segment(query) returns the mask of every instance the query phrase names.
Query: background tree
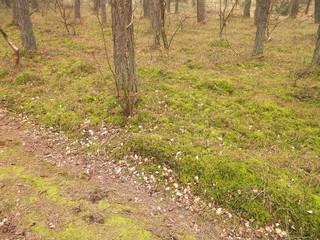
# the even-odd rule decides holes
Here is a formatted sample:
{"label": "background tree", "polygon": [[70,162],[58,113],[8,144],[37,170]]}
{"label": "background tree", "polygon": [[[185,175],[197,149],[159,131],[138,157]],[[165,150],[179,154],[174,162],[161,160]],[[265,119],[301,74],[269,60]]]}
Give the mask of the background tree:
{"label": "background tree", "polygon": [[95,0],[93,1],[94,3],[93,11],[95,12],[98,12],[100,5],[100,0]]}
{"label": "background tree", "polygon": [[134,41],[132,15],[132,0],[112,0],[111,3],[112,25],[113,41],[114,51],[114,55],[115,77],[118,96],[120,96],[123,109],[125,115],[128,116],[132,115],[133,111],[133,107],[135,102],[135,97],[131,94],[137,92],[137,85],[136,68],[134,50]]}
{"label": "background tree", "polygon": [[176,0],[175,5],[175,13],[177,14],[179,11],[179,0]]}
{"label": "background tree", "polygon": [[171,13],[171,0],[167,0],[167,12],[170,13]]}
{"label": "background tree", "polygon": [[251,5],[251,0],[245,0],[244,9],[244,16],[246,17],[250,17]]}
{"label": "background tree", "polygon": [[312,64],[313,66],[318,65],[320,65],[320,25],[319,25],[317,33],[317,40],[315,50],[313,55]]}
{"label": "background tree", "polygon": [[268,16],[271,3],[271,0],[257,0],[257,4],[259,1],[260,7],[260,12],[259,17],[257,21],[257,30],[256,34],[255,43],[253,51],[253,55],[256,55],[263,54],[264,49],[264,45],[266,32]]}
{"label": "background tree", "polygon": [[161,34],[164,46],[165,49],[169,49],[169,46],[166,33],[165,28],[165,0],[159,0],[160,4],[160,13],[161,29]]}
{"label": "background tree", "polygon": [[76,19],[80,19],[81,18],[80,7],[80,0],[75,0],[74,5],[74,14]]}
{"label": "background tree", "polygon": [[100,0],[100,5],[101,21],[104,25],[105,24],[107,23],[106,8],[106,0]]}
{"label": "background tree", "polygon": [[39,4],[38,0],[31,0],[31,8],[35,10],[36,11],[40,10],[37,8],[39,8]]}
{"label": "background tree", "polygon": [[150,1],[152,0],[143,0],[143,9],[144,15],[145,17],[149,17],[150,15]]}
{"label": "background tree", "polygon": [[13,0],[13,4],[12,19],[12,23],[10,24],[17,26],[19,25],[18,11],[17,6],[17,0]]}
{"label": "background tree", "polygon": [[197,21],[200,22],[204,22],[205,20],[205,0],[197,0]]}
{"label": "background tree", "polygon": [[315,17],[315,23],[320,23],[320,0],[315,0],[315,15],[314,13]]}
{"label": "background tree", "polygon": [[297,17],[299,10],[299,0],[292,0],[292,5],[290,17],[295,18]]}
{"label": "background tree", "polygon": [[257,0],[256,1],[256,6],[254,14],[254,24],[256,25],[258,24],[258,20],[260,15],[261,9],[261,1]]}
{"label": "background tree", "polygon": [[34,50],[37,48],[32,26],[32,22],[31,22],[29,10],[28,5],[28,1],[22,0],[15,0],[17,9],[18,19],[19,24],[21,33],[21,38],[22,44],[25,48]]}
{"label": "background tree", "polygon": [[150,0],[150,10],[149,8],[150,13],[150,17],[151,25],[153,33],[153,41],[154,45],[159,46],[160,46],[161,25],[160,13],[161,11],[160,0]]}
{"label": "background tree", "polygon": [[307,14],[309,13],[309,8],[312,1],[313,0],[308,0],[307,5],[306,3],[306,8],[304,13]]}

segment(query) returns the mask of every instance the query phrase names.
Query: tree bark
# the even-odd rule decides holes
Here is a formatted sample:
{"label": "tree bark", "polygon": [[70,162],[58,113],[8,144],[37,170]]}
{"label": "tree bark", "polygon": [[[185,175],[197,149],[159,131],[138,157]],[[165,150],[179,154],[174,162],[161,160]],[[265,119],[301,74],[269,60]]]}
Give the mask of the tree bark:
{"label": "tree bark", "polygon": [[299,10],[299,0],[292,0],[292,7],[290,17],[295,18],[297,17]]}
{"label": "tree bark", "polygon": [[166,33],[165,28],[165,0],[158,0],[160,1],[161,13],[160,11],[161,25],[161,34],[164,46],[165,49],[169,49],[169,47]]}
{"label": "tree bark", "polygon": [[251,7],[251,0],[245,0],[244,11],[244,17],[249,17],[250,19],[250,17],[251,13],[250,15]]}
{"label": "tree bark", "polygon": [[258,20],[261,12],[261,1],[257,0],[256,0],[256,6],[254,16],[254,24],[256,25],[258,24]]}
{"label": "tree bark", "polygon": [[13,0],[13,10],[12,15],[13,13],[12,18],[12,23],[10,24],[17,26],[19,25],[19,18],[18,13],[17,0]]}
{"label": "tree bark", "polygon": [[171,13],[171,0],[167,0],[167,12],[170,13]]}
{"label": "tree bark", "polygon": [[76,19],[80,19],[81,18],[80,7],[80,0],[75,0],[74,5],[75,5],[74,14]]}
{"label": "tree bark", "polygon": [[36,11],[38,11],[39,5],[39,4],[38,0],[31,0],[31,7],[32,9],[36,9]]}
{"label": "tree bark", "polygon": [[320,65],[320,24],[317,32],[317,40],[315,50],[313,55],[312,64],[313,66]]}
{"label": "tree bark", "polygon": [[150,1],[152,0],[143,0],[143,8],[144,16],[146,17],[150,17]]}
{"label": "tree bark", "polygon": [[94,0],[94,4],[93,11],[97,13],[99,9],[100,5],[100,0]]}
{"label": "tree bark", "polygon": [[320,23],[320,0],[315,0],[315,23]]}
{"label": "tree bark", "polygon": [[115,78],[117,89],[121,91],[122,97],[124,101],[122,105],[123,105],[124,114],[128,116],[132,115],[133,110],[134,100],[131,93],[133,92],[137,92],[137,86],[136,67],[134,51],[134,43],[132,7],[132,0],[112,0],[111,4],[112,26],[114,54]]}
{"label": "tree bark", "polygon": [[271,0],[257,0],[257,2],[260,2],[260,11],[259,18],[257,24],[257,30],[256,35],[254,48],[252,56],[263,54],[264,48],[265,36],[267,24],[268,16],[271,3]]}
{"label": "tree bark", "polygon": [[175,13],[177,14],[179,11],[179,0],[176,0],[175,5]]}
{"label": "tree bark", "polygon": [[305,11],[306,16],[309,12],[309,8],[312,0],[308,0]]}
{"label": "tree bark", "polygon": [[197,22],[204,22],[205,20],[205,0],[197,0]]}
{"label": "tree bark", "polygon": [[151,25],[153,33],[153,39],[154,45],[160,46],[161,25],[161,21],[160,16],[161,9],[160,0],[150,0],[150,17]]}
{"label": "tree bark", "polygon": [[16,4],[18,16],[18,20],[20,28],[21,34],[21,38],[22,44],[25,48],[34,50],[37,48],[32,26],[32,22],[31,22],[29,10],[28,5],[28,1],[24,0],[16,0]]}
{"label": "tree bark", "polygon": [[107,23],[106,8],[106,0],[100,0],[100,7],[101,17],[101,21],[104,25],[105,24]]}

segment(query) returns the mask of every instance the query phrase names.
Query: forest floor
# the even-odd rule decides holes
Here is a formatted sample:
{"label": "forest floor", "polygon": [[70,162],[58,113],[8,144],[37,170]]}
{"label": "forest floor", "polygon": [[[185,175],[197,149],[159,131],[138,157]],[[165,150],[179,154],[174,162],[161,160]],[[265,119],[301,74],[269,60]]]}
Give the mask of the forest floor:
{"label": "forest floor", "polygon": [[[0,224],[4,227],[17,226],[17,230],[45,238],[66,239],[70,236],[95,239],[102,232],[111,233],[108,237],[128,239],[133,234],[142,238],[222,238],[303,238],[316,239],[320,237],[320,68],[310,66],[315,45],[317,26],[311,17],[300,13],[296,20],[274,13],[270,23],[270,36],[266,42],[264,56],[251,57],[256,29],[252,18],[243,18],[240,6],[229,20],[223,39],[219,39],[219,18],[217,1],[211,1],[207,6],[206,23],[197,23],[194,9],[191,5],[181,4],[179,14],[166,14],[166,30],[171,43],[169,51],[153,45],[149,19],[142,17],[142,7],[136,8],[134,15],[135,53],[139,92],[133,116],[125,117],[116,94],[112,72],[106,57],[112,59],[112,36],[110,15],[102,30],[88,3],[82,7],[81,21],[74,20],[71,14],[68,20],[75,30],[75,35],[68,34],[61,21],[59,13],[45,7],[31,16],[38,47],[37,51],[21,50],[21,64],[14,67],[12,51],[3,38],[0,42],[0,106],[2,110],[1,131],[1,162],[2,200]],[[22,50],[19,28],[11,25],[11,11],[0,9],[1,26],[13,42]]]}
{"label": "forest floor", "polygon": [[[63,137],[48,132],[45,134],[35,127],[26,128],[24,119],[0,109],[0,239],[161,239],[227,239],[235,234],[234,230],[230,230],[216,220],[205,219],[198,214],[184,209],[168,199],[160,191],[151,191],[141,184],[135,183],[131,177],[117,172],[118,166],[114,164],[103,164],[103,159],[97,159],[89,162],[87,157],[74,154],[65,154]],[[93,164],[92,174],[85,171],[87,164]],[[57,143],[53,146],[49,143],[53,138]]]}

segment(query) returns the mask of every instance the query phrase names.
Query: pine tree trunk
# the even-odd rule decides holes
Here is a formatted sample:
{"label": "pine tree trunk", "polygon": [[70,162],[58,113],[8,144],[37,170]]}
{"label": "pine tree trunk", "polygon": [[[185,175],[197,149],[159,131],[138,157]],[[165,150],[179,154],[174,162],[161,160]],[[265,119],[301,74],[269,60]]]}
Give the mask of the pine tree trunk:
{"label": "pine tree trunk", "polygon": [[254,16],[254,24],[256,25],[258,24],[258,20],[260,15],[261,9],[261,1],[257,0],[256,1],[256,6]]}
{"label": "pine tree trunk", "polygon": [[309,12],[309,8],[312,0],[308,0],[305,11],[306,16]]}
{"label": "pine tree trunk", "polygon": [[315,0],[315,23],[320,23],[320,0]]}
{"label": "pine tree trunk", "polygon": [[295,18],[297,17],[299,10],[299,0],[292,0],[292,7],[290,17]]}
{"label": "pine tree trunk", "polygon": [[313,55],[312,64],[314,66],[316,65],[320,65],[320,24],[317,32],[317,40],[315,50]]}
{"label": "pine tree trunk", "polygon": [[81,18],[80,7],[80,0],[75,0],[74,5],[75,5],[74,14],[76,19],[80,19]]}
{"label": "pine tree trunk", "polygon": [[251,13],[250,15],[251,7],[251,0],[245,0],[244,11],[244,17],[249,17],[250,19],[250,17]]}
{"label": "pine tree trunk", "polygon": [[17,4],[17,0],[13,0],[13,10],[12,15],[13,13],[12,18],[12,23],[10,24],[17,26],[19,25],[18,9]]}
{"label": "pine tree trunk", "polygon": [[264,48],[265,36],[267,24],[268,16],[271,3],[271,0],[257,0],[257,2],[260,2],[260,12],[259,17],[257,23],[257,30],[256,34],[254,50],[252,55],[258,55],[263,54]]}
{"label": "pine tree trunk", "polygon": [[144,16],[146,17],[150,17],[150,1],[152,0],[143,0],[143,6]]}
{"label": "pine tree trunk", "polygon": [[167,12],[170,13],[171,13],[171,0],[167,0]]}
{"label": "pine tree trunk", "polygon": [[159,46],[160,44],[161,26],[160,12],[161,12],[160,0],[150,0],[150,17],[151,25],[153,33],[153,39],[154,45]]}
{"label": "pine tree trunk", "polygon": [[32,22],[31,22],[29,10],[28,5],[28,1],[24,0],[16,0],[16,4],[18,16],[18,20],[20,28],[21,34],[21,38],[22,44],[25,48],[34,50],[37,48],[32,26]]}
{"label": "pine tree trunk", "polygon": [[175,5],[175,13],[177,14],[179,11],[179,0],[176,0]]}
{"label": "pine tree trunk", "polygon": [[101,20],[102,23],[105,24],[107,23],[106,8],[106,0],[100,0],[101,5],[100,3]]}
{"label": "pine tree trunk", "polygon": [[204,22],[205,20],[205,0],[197,0],[197,22]]}
{"label": "pine tree trunk", "polygon": [[37,12],[38,10],[39,5],[38,0],[31,0],[31,7],[32,9],[36,9]]}
{"label": "pine tree trunk", "polygon": [[121,96],[124,100],[123,106],[124,114],[127,116],[131,116],[133,109],[134,101],[132,98],[132,92],[137,92],[137,84],[136,69],[134,49],[134,36],[133,32],[132,11],[132,0],[112,0],[111,5],[112,29],[113,37],[114,53],[115,79],[118,91],[118,96],[121,92]]}

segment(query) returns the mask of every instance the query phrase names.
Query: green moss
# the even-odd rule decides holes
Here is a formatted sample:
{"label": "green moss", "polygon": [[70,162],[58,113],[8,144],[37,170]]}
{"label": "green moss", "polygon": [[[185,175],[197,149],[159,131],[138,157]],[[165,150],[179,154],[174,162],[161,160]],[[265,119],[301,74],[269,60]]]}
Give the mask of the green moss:
{"label": "green moss", "polygon": [[26,72],[19,74],[16,78],[16,84],[20,85],[30,83],[36,83],[41,84],[45,82],[38,76],[31,72]]}
{"label": "green moss", "polygon": [[4,68],[2,69],[0,69],[0,79],[1,79],[5,78],[8,74],[8,72],[9,74],[8,69]]}
{"label": "green moss", "polygon": [[212,79],[210,80],[204,81],[196,84],[196,87],[200,89],[207,89],[216,93],[221,94],[232,94],[236,91],[235,90],[232,86],[231,83],[225,80],[219,79]]}

